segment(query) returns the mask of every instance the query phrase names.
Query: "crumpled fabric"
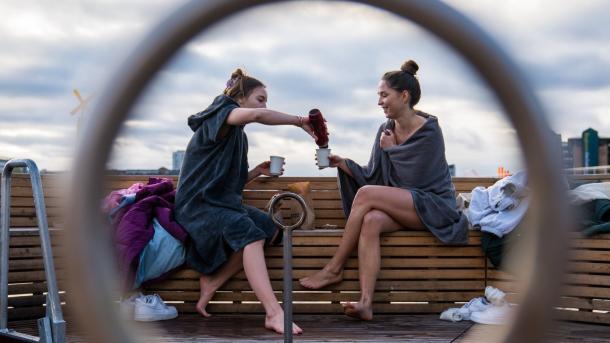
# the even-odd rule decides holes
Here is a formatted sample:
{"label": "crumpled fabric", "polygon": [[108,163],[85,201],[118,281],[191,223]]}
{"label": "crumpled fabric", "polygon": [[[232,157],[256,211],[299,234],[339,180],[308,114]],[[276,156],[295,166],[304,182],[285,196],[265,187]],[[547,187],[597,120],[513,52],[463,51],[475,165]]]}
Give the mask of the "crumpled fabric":
{"label": "crumpled fabric", "polygon": [[493,185],[487,188],[483,187],[478,187],[474,188],[471,194],[471,201],[468,209],[465,213],[470,223],[474,228],[478,228],[482,231],[493,233],[500,238],[509,233],[517,227],[525,215],[529,206],[530,199],[528,195],[527,179],[525,171],[521,171],[513,175],[506,177],[498,181]]}

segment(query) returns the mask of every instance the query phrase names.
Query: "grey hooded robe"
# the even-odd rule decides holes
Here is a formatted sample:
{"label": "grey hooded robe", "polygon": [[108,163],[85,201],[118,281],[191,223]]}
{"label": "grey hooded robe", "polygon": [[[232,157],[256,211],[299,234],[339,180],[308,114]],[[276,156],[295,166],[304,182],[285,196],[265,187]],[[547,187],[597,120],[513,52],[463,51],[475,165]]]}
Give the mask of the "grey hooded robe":
{"label": "grey hooded robe", "polygon": [[193,242],[187,247],[186,263],[192,268],[203,274],[210,274],[216,271],[229,257],[234,252],[257,240],[269,240],[275,233],[277,229],[270,217],[265,213],[255,208],[242,203],[242,193],[247,180],[248,170],[247,154],[248,150],[248,142],[243,126],[224,125],[230,112],[239,106],[233,99],[224,95],[219,95],[207,109],[188,118],[188,124],[194,133],[187,147],[181,169],[176,193],[175,208],[176,219],[188,232]]}

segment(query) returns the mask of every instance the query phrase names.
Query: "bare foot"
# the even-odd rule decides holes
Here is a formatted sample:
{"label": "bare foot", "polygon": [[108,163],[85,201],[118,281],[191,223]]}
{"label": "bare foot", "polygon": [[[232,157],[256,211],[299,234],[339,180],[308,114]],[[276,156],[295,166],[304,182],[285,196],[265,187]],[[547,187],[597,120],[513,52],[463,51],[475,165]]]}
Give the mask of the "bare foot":
{"label": "bare foot", "polygon": [[198,313],[205,317],[210,317],[211,315],[206,310],[207,305],[214,295],[216,290],[215,288],[211,286],[211,282],[208,276],[200,276],[200,297],[196,305],[196,309]]}
{"label": "bare foot", "polygon": [[363,320],[370,321],[373,317],[372,306],[368,305],[368,306],[364,305],[359,302],[356,303],[346,302],[343,306],[344,313],[348,316]]}
{"label": "bare foot", "polygon": [[[284,334],[284,315],[283,310],[277,314],[273,316],[266,316],[265,321],[265,328],[274,331],[279,334]],[[298,335],[302,334],[303,330],[298,326],[292,322],[292,330],[293,334]]]}
{"label": "bare foot", "polygon": [[314,274],[304,278],[301,278],[299,281],[302,286],[309,289],[319,289],[332,284],[342,282],[342,272],[338,273],[334,273],[326,270],[327,269],[322,269]]}

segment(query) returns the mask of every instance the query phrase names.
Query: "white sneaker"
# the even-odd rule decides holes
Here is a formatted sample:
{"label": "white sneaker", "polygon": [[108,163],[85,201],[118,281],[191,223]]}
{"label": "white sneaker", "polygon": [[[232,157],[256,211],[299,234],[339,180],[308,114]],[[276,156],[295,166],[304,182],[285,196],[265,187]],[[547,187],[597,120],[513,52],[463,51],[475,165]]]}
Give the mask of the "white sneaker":
{"label": "white sneaker", "polygon": [[465,320],[470,320],[472,312],[478,312],[485,311],[489,307],[494,305],[490,304],[485,297],[478,297],[472,299],[459,308],[451,308],[441,313],[440,318],[441,319],[455,322]]}
{"label": "white sneaker", "polygon": [[130,319],[130,320],[134,318],[135,303],[136,299],[145,296],[141,293],[136,293],[125,299],[121,299],[120,304],[119,310],[121,315],[124,319]]}
{"label": "white sneaker", "polygon": [[160,297],[159,295],[155,294],[137,298],[135,301],[135,310],[134,319],[137,321],[155,321],[172,319],[177,317],[178,313],[175,307],[166,305]]}
{"label": "white sneaker", "polygon": [[491,286],[487,286],[485,289],[485,296],[489,302],[496,306],[502,306],[507,303],[506,302],[505,298],[506,294],[504,292],[497,288]]}
{"label": "white sneaker", "polygon": [[470,320],[472,313],[484,311],[492,305],[487,300],[484,296],[471,299],[468,303],[465,304],[458,310],[464,320]]}
{"label": "white sneaker", "polygon": [[501,325],[506,324],[510,321],[513,313],[511,306],[507,302],[503,305],[499,306],[489,306],[486,310],[479,312],[475,312],[471,313],[470,319],[474,322],[481,324]]}

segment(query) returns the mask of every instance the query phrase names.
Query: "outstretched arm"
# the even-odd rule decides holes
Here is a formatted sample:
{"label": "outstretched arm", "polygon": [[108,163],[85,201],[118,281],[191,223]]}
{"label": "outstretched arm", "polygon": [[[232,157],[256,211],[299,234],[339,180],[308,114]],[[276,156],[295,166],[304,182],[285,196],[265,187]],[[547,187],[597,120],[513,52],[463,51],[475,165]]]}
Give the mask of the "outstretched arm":
{"label": "outstretched arm", "polygon": [[308,117],[295,116],[272,110],[263,108],[234,108],[227,118],[226,122],[230,125],[244,125],[255,122],[266,125],[294,125],[300,127],[315,139],[315,136]]}

